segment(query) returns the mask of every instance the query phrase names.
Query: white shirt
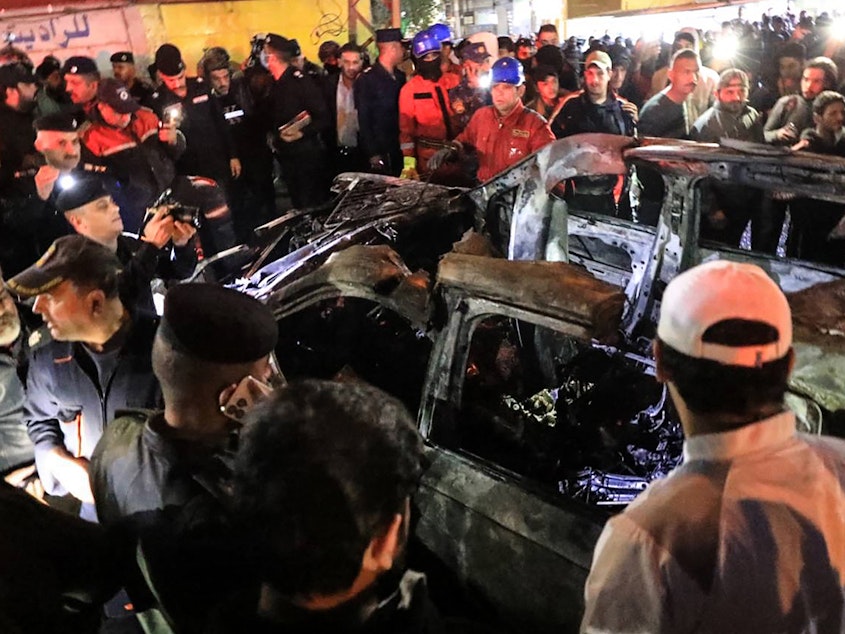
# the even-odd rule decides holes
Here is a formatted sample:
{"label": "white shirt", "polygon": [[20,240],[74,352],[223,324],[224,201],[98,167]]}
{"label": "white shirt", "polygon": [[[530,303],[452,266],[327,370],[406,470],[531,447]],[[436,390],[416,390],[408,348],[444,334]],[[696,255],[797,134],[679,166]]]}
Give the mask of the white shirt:
{"label": "white shirt", "polygon": [[336,97],[337,113],[337,123],[338,145],[350,147],[357,147],[358,143],[357,137],[359,128],[357,111],[355,107],[353,92],[351,87],[347,88],[344,83],[342,77],[338,79],[338,84]]}
{"label": "white shirt", "polygon": [[684,444],[684,463],[663,480],[652,483],[644,493],[621,514],[609,520],[597,544],[590,574],[585,588],[586,610],[582,625],[583,632],[712,632],[716,633],[845,632],[845,441],[834,438],[809,436],[795,432],[794,414],[787,412],[731,432],[690,437]]}

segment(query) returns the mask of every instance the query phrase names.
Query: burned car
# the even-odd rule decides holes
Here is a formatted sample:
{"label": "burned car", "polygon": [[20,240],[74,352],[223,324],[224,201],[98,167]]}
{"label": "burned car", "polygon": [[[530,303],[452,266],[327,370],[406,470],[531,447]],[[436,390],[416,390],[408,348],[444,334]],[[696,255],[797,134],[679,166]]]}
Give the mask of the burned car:
{"label": "burned car", "polygon": [[[239,281],[238,286],[271,305],[279,321],[278,363],[288,379],[311,377],[368,381],[399,397],[417,416],[431,462],[416,499],[421,514],[415,534],[430,552],[459,578],[468,594],[484,598],[502,624],[527,632],[576,630],[583,608],[582,593],[595,542],[606,519],[681,461],[681,428],[664,388],[655,381],[650,349],[662,292],[670,279],[695,263],[719,257],[760,263],[791,295],[796,312],[796,346],[799,362],[789,397],[807,431],[820,432],[845,410],[842,365],[842,269],[703,242],[698,236],[704,190],[710,178],[845,203],[845,163],[811,156],[759,157],[717,146],[649,144],[631,148],[627,139],[591,134],[554,143],[474,191],[360,175],[344,175],[338,180],[341,201],[329,209],[294,212],[266,231],[273,236],[261,257],[280,249],[283,255]],[[569,209],[555,189],[562,180],[586,174],[627,174],[631,167],[656,170],[666,189],[656,226]]]}

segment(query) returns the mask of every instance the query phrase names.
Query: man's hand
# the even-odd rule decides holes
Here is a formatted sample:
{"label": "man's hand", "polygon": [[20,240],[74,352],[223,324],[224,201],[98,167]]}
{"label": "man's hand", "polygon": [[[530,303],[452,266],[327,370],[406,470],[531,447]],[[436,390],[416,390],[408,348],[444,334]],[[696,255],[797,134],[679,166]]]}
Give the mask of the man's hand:
{"label": "man's hand", "polygon": [[416,168],[417,166],[417,162],[415,157],[404,157],[403,162],[403,169],[400,175],[400,178],[412,180],[419,180],[419,175]]}
{"label": "man's hand", "polygon": [[159,130],[158,136],[160,141],[167,144],[172,146],[177,144],[177,128],[174,126],[162,126]]}
{"label": "man's hand", "polygon": [[60,175],[60,171],[56,168],[49,165],[43,165],[37,172],[34,178],[39,198],[46,201],[53,189],[57,180]]}
{"label": "man's hand", "polygon": [[623,112],[628,114],[633,120],[634,124],[638,123],[638,110],[637,105],[629,101],[625,101],[621,103],[621,108]]}
{"label": "man's hand", "polygon": [[175,247],[184,247],[196,233],[196,228],[192,225],[188,223],[177,221],[173,221],[172,241]]}
{"label": "man's hand", "polygon": [[458,154],[456,148],[452,147],[442,148],[436,151],[429,159],[427,166],[430,171],[436,171],[441,167],[443,163],[456,158]]}
{"label": "man's hand", "polygon": [[303,138],[303,132],[300,130],[294,130],[288,129],[280,132],[280,136],[281,140],[287,143],[293,142]]}
{"label": "man's hand", "polygon": [[152,216],[144,227],[141,239],[152,244],[159,249],[163,248],[174,236],[174,222],[172,217],[169,213],[170,208],[167,205],[156,208]]}
{"label": "man's hand", "polygon": [[370,168],[375,171],[380,172],[384,172],[386,168],[385,161],[381,155],[377,155],[370,157],[369,162]]}
{"label": "man's hand", "polygon": [[57,480],[75,497],[83,502],[94,503],[94,498],[91,488],[88,470],[89,463],[87,459],[72,456],[62,448],[56,448],[50,453],[49,468]]}
{"label": "man's hand", "polygon": [[232,177],[236,179],[241,175],[242,169],[241,163],[238,158],[230,158],[230,169]]}
{"label": "man's hand", "polygon": [[792,123],[788,123],[788,124],[776,130],[776,139],[779,141],[794,141],[798,138],[798,134],[796,126]]}

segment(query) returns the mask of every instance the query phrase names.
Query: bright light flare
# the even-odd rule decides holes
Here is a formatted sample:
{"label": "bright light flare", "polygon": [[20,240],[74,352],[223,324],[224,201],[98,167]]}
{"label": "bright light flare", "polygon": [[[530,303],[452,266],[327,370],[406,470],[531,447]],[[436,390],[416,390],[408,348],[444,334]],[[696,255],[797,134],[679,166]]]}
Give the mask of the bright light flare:
{"label": "bright light flare", "polygon": [[713,58],[720,60],[732,60],[737,54],[739,50],[739,42],[737,38],[733,36],[726,36],[721,38],[714,44],[713,53]]}

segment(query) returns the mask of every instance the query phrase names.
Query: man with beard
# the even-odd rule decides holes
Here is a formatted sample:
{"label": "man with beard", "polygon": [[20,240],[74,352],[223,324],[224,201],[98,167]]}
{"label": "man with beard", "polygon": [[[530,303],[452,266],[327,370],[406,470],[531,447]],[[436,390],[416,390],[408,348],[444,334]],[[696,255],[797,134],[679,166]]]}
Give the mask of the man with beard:
{"label": "man with beard", "polygon": [[332,125],[327,132],[327,146],[334,150],[334,174],[345,172],[365,171],[367,164],[360,148],[359,137],[359,121],[354,96],[354,85],[364,69],[361,49],[356,44],[348,43],[338,49],[340,73],[329,75],[325,83],[327,87],[326,102],[332,121]]}
{"label": "man with beard", "polygon": [[355,104],[359,115],[359,136],[364,154],[369,163],[370,171],[398,176],[402,169],[402,153],[399,146],[398,104],[400,91],[406,80],[405,74],[397,69],[404,56],[401,31],[397,29],[381,29],[376,31],[376,42],[379,52],[376,63],[364,71],[354,85]]}
{"label": "man with beard", "polygon": [[409,531],[410,501],[423,470],[423,443],[409,414],[397,400],[373,387],[357,384],[310,381],[281,388],[256,414],[246,431],[235,465],[234,513],[249,534],[244,541],[260,566],[255,586],[243,590],[216,613],[212,632],[231,633],[243,631],[280,632],[444,632],[444,627],[428,597],[424,575],[403,567]]}
{"label": "man with beard", "polygon": [[114,78],[122,82],[128,90],[130,95],[140,104],[146,106],[151,99],[154,89],[148,84],[137,77],[135,62],[133,53],[129,51],[122,51],[113,54],[110,58]]}
{"label": "man with beard", "polygon": [[[186,139],[186,148],[176,163],[177,175],[209,179],[226,193],[226,201],[231,200],[232,193],[229,189],[230,179],[237,179],[241,172],[241,166],[219,105],[211,96],[206,83],[201,78],[186,78],[184,61],[178,48],[171,44],[164,44],[157,49],[155,56],[155,68],[162,83],[151,99],[151,107],[165,127],[178,128]],[[236,241],[228,204],[214,210],[214,216],[205,215],[209,222],[202,225],[201,236],[204,252],[208,255],[217,253],[234,245]]]}
{"label": "man with beard", "polygon": [[[789,207],[794,210],[787,248],[787,253],[792,256],[841,267],[845,262],[845,224],[842,220],[845,215],[845,209],[841,204],[818,200],[795,199]],[[800,141],[791,149],[800,150],[841,157],[845,157],[845,134],[842,127],[845,122],[845,97],[835,91],[823,91],[813,101],[813,117],[815,126],[803,131]]]}
{"label": "man with beard", "polygon": [[20,318],[14,301],[7,288],[0,272],[0,475],[5,475],[14,469],[31,462],[34,457],[33,446],[27,435],[23,417],[25,395],[22,380],[22,375],[24,345]]}
{"label": "man with beard", "polygon": [[675,53],[672,59],[668,75],[670,85],[655,95],[645,103],[640,114],[639,131],[642,135],[669,138],[688,139],[693,122],[686,98],[694,92],[698,84],[701,65],[698,54],[691,49],[683,48]]}
{"label": "man with beard", "polygon": [[211,87],[211,94],[218,103],[228,127],[237,153],[241,161],[242,171],[240,177],[231,183],[233,216],[237,235],[240,242],[248,242],[255,227],[276,218],[275,201],[275,191],[273,185],[273,159],[271,151],[267,144],[264,120],[256,110],[256,100],[243,73],[233,77],[229,53],[223,47],[211,47],[204,55],[201,62],[205,77]]}
{"label": "man with beard", "polygon": [[444,161],[456,155],[465,159],[470,151],[476,153],[478,162],[477,181],[484,182],[554,140],[553,136],[545,120],[533,110],[524,107],[522,100],[525,90],[525,79],[522,66],[517,59],[503,56],[494,63],[491,70],[491,93],[493,104],[476,112],[466,129],[449,146],[436,152],[430,159],[430,169],[437,170]]}
{"label": "man with beard", "polygon": [[818,57],[807,61],[801,77],[800,94],[787,95],[779,99],[772,109],[764,127],[765,142],[776,145],[792,145],[797,141],[802,131],[813,126],[812,102],[824,90],[835,90],[838,78],[838,69],[832,60],[824,57]]}
{"label": "man with beard", "polygon": [[30,69],[18,62],[0,67],[0,264],[9,275],[14,275],[28,266],[46,249],[55,237],[63,234],[63,222],[57,225],[50,209],[37,194],[36,184],[33,179],[41,159],[36,149],[36,133],[33,127],[36,87],[35,78]]}
{"label": "man with beard", "polygon": [[[329,115],[319,86],[294,65],[294,60],[301,51],[298,44],[279,35],[271,33],[267,35],[264,47],[267,63],[267,67],[274,79],[271,91],[271,117],[270,126],[277,158],[294,207],[300,209],[317,206],[328,199],[328,178],[326,153],[321,136],[330,125]],[[299,125],[296,120],[303,112],[308,114],[307,125]]]}
{"label": "man with beard", "polygon": [[[601,133],[632,136],[635,131],[637,112],[636,106],[619,97],[609,89],[612,65],[609,54],[595,49],[585,58],[584,89],[567,97],[557,115],[551,123],[552,132],[559,138],[584,133]],[[614,176],[585,176],[567,180],[565,197],[571,208],[618,216],[616,189],[620,179]],[[619,200],[626,199],[627,187],[622,187]]]}
{"label": "man with beard", "polygon": [[36,96],[37,105],[36,112],[39,117],[60,112],[70,108],[71,102],[65,90],[65,85],[61,70],[61,62],[55,57],[49,54],[34,71],[40,83],[40,88]]}
{"label": "man with beard", "polygon": [[[727,69],[721,73],[717,93],[717,102],[694,123],[691,135],[693,139],[701,142],[718,143],[720,139],[726,138],[763,143],[762,115],[748,105],[749,81],[745,72],[738,69]],[[758,248],[760,223],[766,220],[757,219],[760,213],[762,198],[761,190],[749,187],[712,182],[712,190],[714,197],[715,209],[702,218],[701,237],[738,247],[745,226],[752,217],[752,247]]]}
{"label": "man with beard", "polygon": [[[776,67],[768,72],[763,71],[762,84],[752,92],[749,98],[750,105],[766,116],[780,97],[799,93],[803,68],[806,57],[806,49],[800,42],[789,42],[778,47],[775,61]],[[764,69],[769,65],[764,63]]]}
{"label": "man with beard", "polygon": [[429,176],[428,159],[439,149],[446,147],[455,136],[451,120],[453,114],[448,101],[448,91],[459,83],[458,77],[453,73],[443,73],[441,62],[441,45],[439,40],[427,31],[422,31],[413,38],[412,51],[416,73],[401,89],[399,97],[399,115],[400,145],[403,155],[403,170],[400,177],[414,179]]}
{"label": "man with beard", "polygon": [[66,91],[70,98],[71,102],[87,114],[93,107],[96,97],[100,79],[99,71],[94,60],[88,57],[80,56],[74,56],[65,61],[63,69]]}

